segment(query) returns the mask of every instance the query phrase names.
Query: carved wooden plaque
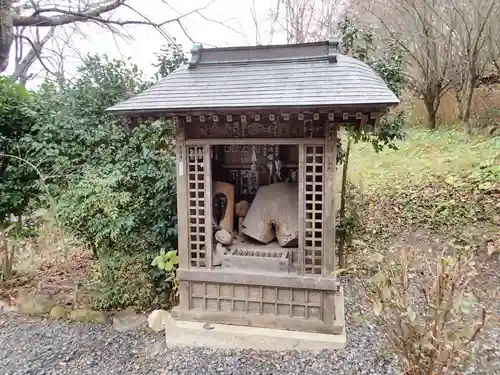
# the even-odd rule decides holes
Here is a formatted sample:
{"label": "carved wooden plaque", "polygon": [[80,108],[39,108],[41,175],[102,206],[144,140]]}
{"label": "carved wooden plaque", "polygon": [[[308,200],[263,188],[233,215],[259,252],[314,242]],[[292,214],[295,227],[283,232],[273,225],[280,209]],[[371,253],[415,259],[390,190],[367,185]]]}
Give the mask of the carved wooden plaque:
{"label": "carved wooden plaque", "polygon": [[187,124],[187,139],[229,138],[324,138],[324,132],[323,122],[320,117],[311,116],[303,115],[301,120],[295,119],[284,120],[283,116],[276,116],[275,120],[271,121],[268,116],[259,116],[259,122],[249,116],[245,116],[245,121],[241,121],[241,116],[231,116],[232,121],[230,123],[225,116],[221,122],[222,116],[218,117],[219,121],[214,121],[213,117],[205,116],[204,121],[199,121],[199,116],[193,118],[191,123]]}

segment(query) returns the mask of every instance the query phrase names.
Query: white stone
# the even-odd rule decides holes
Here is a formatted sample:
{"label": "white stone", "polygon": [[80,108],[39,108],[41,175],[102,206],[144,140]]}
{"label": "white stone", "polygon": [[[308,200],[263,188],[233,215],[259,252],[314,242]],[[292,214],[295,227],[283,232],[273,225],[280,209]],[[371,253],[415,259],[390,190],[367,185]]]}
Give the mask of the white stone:
{"label": "white stone", "polygon": [[155,311],[151,312],[148,318],[148,324],[149,328],[156,332],[160,332],[166,329],[167,324],[170,320],[170,314],[168,311],[164,310],[153,310]]}
{"label": "white stone", "polygon": [[213,260],[213,266],[221,266],[223,257],[225,255],[226,251],[225,247],[221,243],[217,243],[216,246],[214,253]]}
{"label": "white stone", "polygon": [[230,245],[232,242],[232,236],[227,230],[223,229],[219,230],[215,233],[215,238],[216,240],[224,245]]}

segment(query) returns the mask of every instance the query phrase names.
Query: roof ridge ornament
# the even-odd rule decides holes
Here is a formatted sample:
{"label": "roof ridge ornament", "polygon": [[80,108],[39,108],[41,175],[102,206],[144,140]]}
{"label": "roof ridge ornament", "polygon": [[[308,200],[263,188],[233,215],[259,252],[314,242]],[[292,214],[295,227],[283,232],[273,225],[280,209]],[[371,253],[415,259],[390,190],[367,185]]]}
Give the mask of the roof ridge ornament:
{"label": "roof ridge ornament", "polygon": [[331,63],[337,63],[337,56],[339,52],[340,39],[337,34],[333,34],[329,37],[328,44],[328,61]]}
{"label": "roof ridge ornament", "polygon": [[195,69],[199,64],[201,56],[201,50],[203,49],[203,45],[200,43],[194,43],[190,51],[191,55],[191,60],[189,61],[188,68],[191,69]]}

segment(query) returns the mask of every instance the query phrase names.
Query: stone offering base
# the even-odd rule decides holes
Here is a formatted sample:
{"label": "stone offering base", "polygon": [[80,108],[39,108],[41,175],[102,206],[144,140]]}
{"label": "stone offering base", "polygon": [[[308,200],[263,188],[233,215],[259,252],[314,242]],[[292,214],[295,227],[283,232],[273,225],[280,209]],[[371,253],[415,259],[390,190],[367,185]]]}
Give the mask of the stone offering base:
{"label": "stone offering base", "polygon": [[325,334],[252,327],[220,324],[213,324],[180,320],[172,320],[166,327],[166,339],[167,347],[205,347],[215,349],[245,349],[274,351],[305,350],[318,351],[322,350],[343,349],[346,344],[346,337],[345,330],[338,334]]}

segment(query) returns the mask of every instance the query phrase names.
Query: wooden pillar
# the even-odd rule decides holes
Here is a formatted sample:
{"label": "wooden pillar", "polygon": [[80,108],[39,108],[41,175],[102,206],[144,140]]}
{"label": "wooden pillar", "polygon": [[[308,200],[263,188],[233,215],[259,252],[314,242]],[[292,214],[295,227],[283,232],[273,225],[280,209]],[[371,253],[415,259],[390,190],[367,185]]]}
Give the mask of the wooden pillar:
{"label": "wooden pillar", "polygon": [[336,207],[335,203],[336,195],[335,191],[336,183],[335,179],[337,148],[337,129],[334,122],[327,122],[325,125],[325,142],[324,165],[325,171],[323,197],[324,201],[323,218],[323,241],[322,264],[322,276],[330,276],[335,269],[336,262],[335,257],[335,245]]}
{"label": "wooden pillar", "polygon": [[[336,221],[335,198],[335,179],[337,146],[337,130],[335,123],[326,121],[325,127],[324,171],[325,173],[323,183],[323,240],[322,263],[322,277],[337,278],[332,273],[335,269],[335,232]],[[336,318],[335,313],[335,298],[333,293],[326,293],[323,298],[323,322],[330,326],[334,324]]]}
{"label": "wooden pillar", "polygon": [[185,126],[183,120],[179,119],[176,125],[176,159],[177,189],[177,207],[178,229],[178,242],[179,264],[179,268],[189,268],[189,249],[188,226],[188,221],[187,186],[187,156],[185,144]]}
{"label": "wooden pillar", "polygon": [[302,277],[305,273],[304,267],[305,261],[305,144],[298,144],[298,155],[299,157],[298,164],[298,214],[299,218],[298,223],[299,223],[298,232],[298,272]]}
{"label": "wooden pillar", "polygon": [[204,180],[205,184],[204,188],[205,206],[205,231],[206,267],[210,269],[212,268],[213,247],[212,230],[212,189],[213,185],[212,176],[212,170],[211,145],[204,145],[203,151],[204,153]]}

